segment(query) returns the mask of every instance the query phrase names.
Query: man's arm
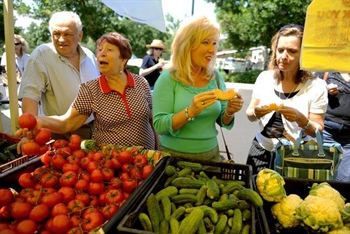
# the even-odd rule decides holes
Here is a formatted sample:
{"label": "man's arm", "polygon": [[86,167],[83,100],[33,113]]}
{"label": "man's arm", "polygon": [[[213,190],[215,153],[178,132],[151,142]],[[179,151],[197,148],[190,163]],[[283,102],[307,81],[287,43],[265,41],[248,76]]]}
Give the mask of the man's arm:
{"label": "man's arm", "polygon": [[22,101],[22,113],[29,113],[35,116],[39,115],[38,114],[38,102],[35,101],[35,100],[28,98],[23,98]]}

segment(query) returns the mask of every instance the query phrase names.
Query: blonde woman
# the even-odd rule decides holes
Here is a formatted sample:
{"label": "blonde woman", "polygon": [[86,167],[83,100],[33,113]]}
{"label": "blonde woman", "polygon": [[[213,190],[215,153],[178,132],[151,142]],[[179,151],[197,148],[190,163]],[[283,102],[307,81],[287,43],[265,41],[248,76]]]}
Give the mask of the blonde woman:
{"label": "blonde woman", "polygon": [[219,88],[226,91],[226,88],[223,77],[214,68],[220,32],[219,26],[211,21],[205,16],[192,18],[180,27],[175,36],[172,46],[172,57],[168,69],[162,72],[155,85],[153,96],[153,123],[156,130],[160,136],[160,149],[170,152],[174,156],[179,156],[205,160],[218,161],[220,160],[217,137],[216,123],[225,128],[232,129],[234,122],[234,116],[237,111],[241,110],[243,101],[240,95],[228,101],[218,101],[213,91]]}
{"label": "blonde woman", "polygon": [[[24,70],[30,55],[28,53],[29,47],[27,41],[20,35],[15,34],[14,36],[15,54],[15,60],[18,73],[18,77],[22,77]],[[1,62],[1,66],[4,66],[5,72],[6,70],[6,63],[7,65],[6,56],[6,52],[4,52],[2,56]]]}

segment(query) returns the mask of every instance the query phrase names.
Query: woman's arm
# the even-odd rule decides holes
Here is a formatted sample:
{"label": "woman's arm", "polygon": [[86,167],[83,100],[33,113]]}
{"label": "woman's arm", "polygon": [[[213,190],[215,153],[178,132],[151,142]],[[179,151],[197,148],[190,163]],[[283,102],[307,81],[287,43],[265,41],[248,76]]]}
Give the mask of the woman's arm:
{"label": "woman's arm", "polygon": [[36,117],[37,121],[37,128],[47,128],[51,130],[53,132],[62,134],[68,132],[74,131],[80,128],[84,123],[87,120],[88,116],[79,113],[75,108],[71,107],[70,107],[66,113],[64,115],[60,116],[38,116]]}

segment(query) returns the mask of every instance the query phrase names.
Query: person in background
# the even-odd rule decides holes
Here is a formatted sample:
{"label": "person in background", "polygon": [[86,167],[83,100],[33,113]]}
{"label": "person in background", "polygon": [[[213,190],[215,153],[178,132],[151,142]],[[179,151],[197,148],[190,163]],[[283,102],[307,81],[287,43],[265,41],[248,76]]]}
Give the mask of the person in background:
{"label": "person in background", "polygon": [[226,91],[225,83],[222,76],[218,71],[214,69],[218,44],[220,33],[220,29],[218,25],[210,21],[207,16],[193,18],[179,28],[172,44],[172,58],[168,69],[162,72],[155,85],[153,95],[153,123],[156,130],[160,137],[160,150],[167,151],[173,156],[178,156],[201,160],[216,161],[220,161],[220,157],[218,145],[216,123],[227,129],[233,128],[235,113],[239,111],[242,107],[243,101],[240,94],[228,101],[219,101],[216,96],[214,90],[219,89]]}
{"label": "person in background", "polygon": [[91,138],[101,143],[115,144],[127,146],[143,146],[148,149],[156,149],[157,141],[155,133],[152,124],[152,98],[150,89],[146,79],[144,77],[131,73],[126,69],[127,63],[132,55],[132,50],[129,41],[121,35],[115,32],[111,32],[100,37],[97,41],[97,63],[101,74],[97,79],[81,84],[78,94],[71,106],[64,115],[58,116],[36,116],[37,124],[36,128],[47,128],[56,133],[72,132],[82,126],[92,113],[95,118],[95,127]]}
{"label": "person in background", "polygon": [[[29,46],[26,40],[20,35],[15,34],[14,36],[15,54],[15,59],[17,71],[19,72],[19,77],[22,77],[23,75],[24,69],[26,65],[30,55],[28,54]],[[4,66],[6,72],[6,66],[7,62],[6,57],[6,52],[4,52],[2,56],[1,65],[2,66]]]}
{"label": "person in background", "polygon": [[[255,167],[256,162],[264,162],[268,165],[271,159],[271,152],[277,144],[279,138],[297,138],[302,129],[305,135],[305,141],[315,136],[315,131],[316,127],[320,132],[324,129],[324,118],[328,103],[326,86],[325,82],[319,79],[315,79],[311,72],[305,71],[300,69],[300,61],[301,47],[303,35],[303,26],[293,24],[282,27],[273,37],[271,43],[272,54],[269,65],[269,69],[260,73],[254,85],[252,96],[249,106],[246,111],[246,115],[251,122],[259,121],[259,130],[256,134],[251,146],[247,160],[247,164],[253,165],[253,174],[256,174],[260,168]],[[276,104],[280,107],[274,110],[269,108],[269,104]]]}
{"label": "person in background", "polygon": [[350,77],[349,73],[341,72],[326,72],[324,73],[316,72],[315,75],[325,80],[327,84],[328,96],[328,104],[326,114],[325,113],[324,129],[322,133],[324,142],[330,143],[334,143],[336,142],[341,144],[343,149],[343,158],[339,166],[336,179],[340,181],[346,182],[350,182],[350,110]]}
{"label": "person in background", "polygon": [[164,65],[164,59],[161,59],[162,51],[166,48],[162,41],[157,39],[154,39],[151,44],[146,45],[146,47],[150,49],[149,50],[147,54],[143,59],[143,61],[141,67],[139,71],[139,75],[144,76],[147,80],[152,90],[153,88],[155,83],[161,72]]}
{"label": "person in background", "polygon": [[[79,45],[83,35],[81,19],[75,12],[64,11],[54,13],[49,22],[49,28],[52,42],[38,46],[32,53],[27,63],[23,76],[23,80],[20,86],[19,98],[22,100],[22,112],[31,114],[35,116],[39,114],[44,115],[64,115],[77,95],[80,85],[99,76],[99,72],[96,61],[96,57],[90,50]],[[68,133],[64,135],[53,135],[53,139],[68,139],[71,134],[78,134],[84,139],[89,139],[91,136],[93,117],[92,116],[85,121],[77,131]]]}

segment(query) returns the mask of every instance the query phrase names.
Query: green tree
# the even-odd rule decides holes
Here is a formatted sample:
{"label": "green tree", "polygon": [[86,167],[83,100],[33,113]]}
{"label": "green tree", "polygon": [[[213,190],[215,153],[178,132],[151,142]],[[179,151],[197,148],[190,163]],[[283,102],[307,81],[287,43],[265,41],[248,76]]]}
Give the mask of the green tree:
{"label": "green tree", "polygon": [[102,35],[109,32],[115,31],[123,35],[130,40],[134,54],[138,56],[142,56],[147,52],[146,44],[150,43],[155,38],[165,40],[169,37],[169,33],[163,33],[149,26],[131,21],[127,18],[118,15],[99,0],[83,0],[75,1],[57,0],[53,1],[43,0],[33,0],[35,6],[28,6],[21,0],[17,0],[17,10],[19,15],[29,16],[42,22],[41,25],[31,25],[28,29],[26,38],[29,39],[31,47],[35,47],[40,44],[50,41],[50,37],[48,29],[48,22],[52,14],[57,11],[69,10],[75,12],[80,16],[83,26],[84,35],[83,37],[82,44],[86,45],[89,49],[94,50],[95,42]]}
{"label": "green tree", "polygon": [[217,17],[224,33],[227,33],[228,38],[225,42],[225,47],[227,48],[232,47],[236,49],[248,49],[252,47],[263,45],[270,47],[270,42],[273,35],[283,26],[291,23],[304,25],[307,7],[311,2],[313,0],[206,0],[215,4],[216,8]]}

